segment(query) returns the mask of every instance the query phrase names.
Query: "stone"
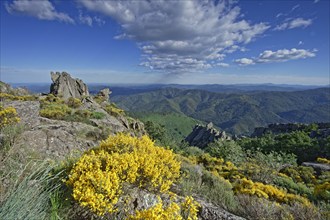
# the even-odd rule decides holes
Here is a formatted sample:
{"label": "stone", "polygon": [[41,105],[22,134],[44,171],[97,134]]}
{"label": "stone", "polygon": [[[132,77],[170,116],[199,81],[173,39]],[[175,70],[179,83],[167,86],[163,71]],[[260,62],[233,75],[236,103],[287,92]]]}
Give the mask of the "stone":
{"label": "stone", "polygon": [[209,144],[218,140],[231,140],[230,136],[229,136],[223,131],[219,131],[213,127],[213,123],[210,123],[206,125],[208,126],[196,125],[193,130],[185,139],[185,141],[189,143],[190,146],[195,146],[199,147],[203,149],[204,148]]}
{"label": "stone", "polygon": [[196,200],[200,203],[201,207],[200,210],[198,214],[198,219],[205,220],[244,220],[245,218],[240,217],[233,214],[223,209],[205,201],[201,200]]}
{"label": "stone", "polygon": [[50,89],[50,93],[54,95],[62,98],[66,100],[71,97],[76,98],[81,98],[84,96],[89,96],[89,93],[87,85],[81,80],[79,79],[73,79],[68,73],[64,72],[60,73],[56,72],[57,73],[51,72],[51,78],[53,83],[51,84]]}
{"label": "stone", "polygon": [[15,108],[19,118],[20,118],[20,123],[27,127],[27,128],[31,128],[37,126],[40,122],[39,113],[40,109],[40,105],[39,101],[4,101],[3,104],[6,108],[10,106]]}
{"label": "stone", "polygon": [[319,175],[323,172],[328,171],[330,171],[330,165],[328,164],[317,163],[311,162],[304,162],[303,161],[302,166],[312,167],[315,170],[318,175]]}
{"label": "stone", "polygon": [[110,94],[112,93],[109,88],[105,88],[105,89],[100,90],[97,95],[98,96],[102,98],[104,100],[108,102],[110,98]]}

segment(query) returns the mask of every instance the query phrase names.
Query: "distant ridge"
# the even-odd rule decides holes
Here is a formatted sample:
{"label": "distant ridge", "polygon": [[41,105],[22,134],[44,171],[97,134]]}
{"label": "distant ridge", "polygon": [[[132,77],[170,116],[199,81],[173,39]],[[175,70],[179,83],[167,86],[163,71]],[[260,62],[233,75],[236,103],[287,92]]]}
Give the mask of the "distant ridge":
{"label": "distant ridge", "polygon": [[[89,90],[92,94],[96,94],[99,90],[110,87],[113,92],[111,96],[124,95],[129,95],[141,93],[154,91],[159,89],[168,88],[176,88],[185,90],[190,89],[204,90],[205,91],[220,93],[251,93],[267,91],[299,91],[320,88],[329,88],[330,85],[321,86],[317,85],[297,85],[275,84],[238,84],[226,85],[216,84],[194,85],[168,84],[116,84],[94,83],[88,83]],[[50,83],[13,83],[12,86],[17,87],[26,87],[31,91],[35,93],[48,93]]]}
{"label": "distant ridge", "polygon": [[233,134],[251,134],[254,128],[264,126],[273,123],[297,123],[330,122],[330,88],[320,88],[308,90],[288,92],[286,91],[266,91],[255,93],[232,94],[220,93],[198,90],[185,90],[174,88],[165,88],[154,91],[126,96],[119,96],[113,97],[113,101],[126,110],[134,112],[147,112],[169,113],[173,112],[186,115],[193,118],[206,122],[213,122],[216,126]]}

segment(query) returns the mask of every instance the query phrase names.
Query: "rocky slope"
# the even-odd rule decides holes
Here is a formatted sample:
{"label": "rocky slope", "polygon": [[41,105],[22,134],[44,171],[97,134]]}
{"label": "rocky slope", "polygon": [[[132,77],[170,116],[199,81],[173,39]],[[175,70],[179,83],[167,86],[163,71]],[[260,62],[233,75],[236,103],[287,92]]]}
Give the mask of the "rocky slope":
{"label": "rocky slope", "polygon": [[[8,171],[8,166],[20,170],[27,166],[29,161],[37,159],[41,160],[52,159],[57,161],[70,158],[70,155],[80,155],[83,151],[95,146],[109,134],[115,134],[119,132],[127,132],[133,135],[141,135],[145,133],[143,124],[136,120],[121,114],[110,115],[103,107],[108,105],[110,90],[102,90],[96,98],[89,96],[89,92],[86,85],[80,80],[73,79],[68,73],[57,74],[52,74],[53,83],[51,87],[51,94],[67,99],[72,98],[80,98],[83,104],[76,110],[88,110],[97,112],[105,115],[100,119],[91,119],[89,123],[51,119],[40,116],[41,102],[48,97],[45,95],[37,96],[34,101],[22,101],[2,100],[1,104],[5,107],[11,106],[15,108],[21,120],[19,125],[20,129],[11,140],[10,148],[7,152],[2,149],[0,156],[0,171],[4,173]],[[235,219],[239,220],[244,218],[234,215],[219,207],[201,200],[197,200],[201,203],[201,210],[199,214],[199,219]],[[150,206],[150,198],[157,202],[157,196],[149,192],[146,192],[135,189],[132,194],[132,198],[135,198],[133,208],[142,207],[146,204]],[[6,177],[1,179],[0,196],[1,203],[3,193],[12,185],[13,173],[9,173]],[[17,90],[12,89],[9,85],[2,83],[1,92],[16,94]],[[1,145],[8,139],[8,134],[13,134],[2,129],[0,137]],[[91,217],[82,215],[82,219]],[[97,103],[96,99],[102,100]]]}

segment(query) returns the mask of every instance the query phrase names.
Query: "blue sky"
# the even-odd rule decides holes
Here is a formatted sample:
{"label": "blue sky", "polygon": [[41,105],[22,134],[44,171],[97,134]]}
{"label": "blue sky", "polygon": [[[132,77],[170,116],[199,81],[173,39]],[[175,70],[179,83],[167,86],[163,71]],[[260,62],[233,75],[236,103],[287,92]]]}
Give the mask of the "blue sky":
{"label": "blue sky", "polygon": [[171,1],[161,0],[149,1],[145,0],[131,1],[104,1],[82,0],[68,1],[52,0],[9,0],[0,2],[1,30],[1,51],[0,64],[2,81],[15,83],[34,82],[50,82],[50,71],[67,71],[72,75],[90,83],[166,83],[199,84],[269,83],[284,84],[304,84],[323,85],[330,84],[329,67],[329,16],[330,12],[328,0],[282,1],[255,1],[189,0]]}

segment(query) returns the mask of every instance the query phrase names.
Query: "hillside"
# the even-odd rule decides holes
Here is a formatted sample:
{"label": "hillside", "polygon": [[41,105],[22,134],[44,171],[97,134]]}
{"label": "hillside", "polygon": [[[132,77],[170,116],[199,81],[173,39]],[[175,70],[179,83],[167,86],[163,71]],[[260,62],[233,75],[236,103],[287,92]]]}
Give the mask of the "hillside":
{"label": "hillside", "polygon": [[231,94],[215,93],[199,90],[184,90],[173,88],[167,88],[139,94],[124,96],[117,96],[111,99],[122,108],[130,112],[161,113],[172,113],[183,114],[201,121],[208,122],[212,122],[217,126],[233,134],[250,134],[255,127],[264,126],[271,123],[291,123],[296,122],[305,123],[330,121],[330,116],[329,112],[330,106],[330,92],[329,88],[322,88],[302,91],[286,92],[262,92],[250,94]]}
{"label": "hillside", "polygon": [[[169,140],[179,143],[189,134],[195,125],[202,122],[187,116],[183,114],[173,113],[148,113],[150,114],[142,113],[136,113],[132,115],[135,118],[139,118],[145,125],[150,125],[159,126],[155,128],[158,130],[162,130],[164,136],[166,140],[164,140],[167,145]],[[145,128],[149,129],[149,126]]]}
{"label": "hillside", "polygon": [[[229,219],[233,220],[256,219],[328,219],[329,202],[329,138],[319,138],[321,134],[315,124],[298,131],[271,136],[267,134],[256,138],[245,138],[234,140],[226,137],[225,132],[218,132],[211,124],[195,126],[191,136],[190,146],[179,140],[192,130],[193,125],[200,122],[182,113],[182,111],[215,107],[222,102],[212,105],[218,94],[199,91],[185,91],[189,99],[182,105],[175,103],[182,91],[176,89],[167,91],[159,106],[161,110],[169,110],[165,104],[169,103],[178,113],[138,113],[134,115],[143,119],[145,125],[129,116],[109,100],[110,89],[103,89],[94,96],[90,95],[86,85],[81,80],[72,78],[66,73],[52,73],[51,93],[40,95],[29,94],[23,89],[12,89],[8,84],[0,83],[0,158],[2,162],[0,168],[0,219],[157,219],[161,216],[165,219]],[[232,95],[225,101],[242,100],[250,105],[258,103],[258,99],[247,96]],[[197,138],[208,142],[200,148],[193,142]],[[323,100],[322,96],[315,95],[311,99]],[[156,97],[154,93],[149,96],[144,101]],[[205,105],[193,106],[198,101]],[[284,105],[275,105],[282,110]],[[310,132],[317,135],[313,139]]]}

